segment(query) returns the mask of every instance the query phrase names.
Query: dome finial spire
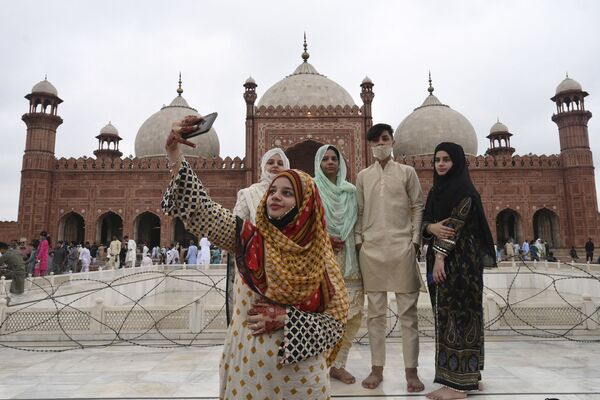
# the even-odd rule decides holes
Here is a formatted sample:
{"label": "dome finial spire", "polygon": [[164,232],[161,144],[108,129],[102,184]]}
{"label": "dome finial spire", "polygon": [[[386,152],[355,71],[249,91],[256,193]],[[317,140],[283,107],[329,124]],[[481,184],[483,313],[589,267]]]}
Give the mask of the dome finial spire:
{"label": "dome finial spire", "polygon": [[430,95],[433,95],[434,87],[433,89],[432,82],[431,73],[429,70],[429,80],[428,78],[429,85],[428,89],[427,89]]}
{"label": "dome finial spire", "polygon": [[182,83],[181,76],[181,72],[179,72],[178,88],[177,90],[178,96],[181,96],[182,92],[183,94]]}
{"label": "dome finial spire", "polygon": [[566,79],[569,79],[568,70],[566,73]]}
{"label": "dome finial spire", "polygon": [[305,64],[310,56],[308,52],[307,51],[307,45],[306,36],[306,32],[304,32],[304,41],[303,46],[304,50],[302,54],[302,59],[304,60]]}
{"label": "dome finial spire", "polygon": [[47,74],[46,72],[44,79],[45,80],[47,80]]}

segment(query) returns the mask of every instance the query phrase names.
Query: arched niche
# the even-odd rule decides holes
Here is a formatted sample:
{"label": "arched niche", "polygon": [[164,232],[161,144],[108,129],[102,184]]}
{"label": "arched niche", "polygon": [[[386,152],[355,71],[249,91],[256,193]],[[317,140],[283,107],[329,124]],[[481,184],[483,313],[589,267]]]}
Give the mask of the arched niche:
{"label": "arched niche", "polygon": [[96,227],[96,241],[99,243],[109,244],[113,236],[117,236],[117,239],[122,240],[123,234],[123,222],[122,217],[115,213],[111,211],[109,211],[98,217]]}
{"label": "arched niche", "polygon": [[85,238],[85,222],[83,217],[79,214],[75,212],[69,212],[62,217],[59,222],[58,231],[58,236],[57,240],[60,240],[68,242],[75,242],[80,244],[84,242]]}
{"label": "arched niche", "polygon": [[150,248],[156,245],[160,245],[161,223],[160,218],[152,212],[147,211],[140,214],[135,218],[134,225],[134,237],[136,241],[140,245],[144,243]]}
{"label": "arched niche", "polygon": [[545,241],[547,241],[550,247],[556,248],[561,247],[559,219],[556,213],[546,208],[542,208],[534,213],[533,218],[533,230],[535,239],[540,238]]}
{"label": "arched niche", "polygon": [[502,245],[510,239],[514,242],[522,243],[523,239],[522,230],[522,222],[520,214],[514,210],[509,208],[506,208],[498,213],[496,217],[496,234],[497,242]]}

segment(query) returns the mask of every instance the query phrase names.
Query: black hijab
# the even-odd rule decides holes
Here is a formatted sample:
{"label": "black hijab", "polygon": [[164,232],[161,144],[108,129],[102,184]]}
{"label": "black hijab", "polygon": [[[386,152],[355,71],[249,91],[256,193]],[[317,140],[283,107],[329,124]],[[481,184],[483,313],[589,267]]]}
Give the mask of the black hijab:
{"label": "black hijab", "polygon": [[438,222],[449,217],[453,208],[464,198],[469,196],[472,200],[472,210],[477,214],[478,228],[478,236],[483,247],[481,250],[493,260],[495,260],[494,242],[486,219],[480,196],[472,182],[469,173],[463,148],[458,144],[450,142],[442,142],[436,146],[434,154],[434,164],[435,166],[435,156],[438,151],[445,151],[451,158],[453,165],[444,176],[439,176],[434,166],[434,178],[433,186],[429,193],[425,209],[425,220],[429,221]]}

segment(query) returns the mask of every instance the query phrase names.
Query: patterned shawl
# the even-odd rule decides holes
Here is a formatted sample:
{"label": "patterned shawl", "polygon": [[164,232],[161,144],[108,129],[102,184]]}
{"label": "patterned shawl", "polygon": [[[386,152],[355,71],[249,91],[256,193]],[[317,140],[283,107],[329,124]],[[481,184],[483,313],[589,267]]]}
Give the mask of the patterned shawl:
{"label": "patterned shawl", "polygon": [[[255,227],[249,221],[245,221],[240,234],[238,257],[238,268],[244,280],[252,289],[273,302],[298,307],[301,311],[323,312],[337,290],[343,290],[332,284],[329,275],[331,271],[339,273],[325,226],[325,213],[314,181],[308,174],[297,170],[286,170],[276,176],[288,178],[293,187],[299,212],[290,223],[280,230],[270,223],[266,215],[266,202],[269,190],[265,193],[258,208]],[[337,309],[332,309],[330,314],[338,320],[345,322],[346,316]]]}

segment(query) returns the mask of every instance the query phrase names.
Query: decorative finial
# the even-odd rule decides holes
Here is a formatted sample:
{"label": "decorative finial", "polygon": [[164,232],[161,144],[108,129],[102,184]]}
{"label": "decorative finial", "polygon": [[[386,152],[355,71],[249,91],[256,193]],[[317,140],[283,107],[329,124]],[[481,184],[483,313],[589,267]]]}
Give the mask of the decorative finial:
{"label": "decorative finial", "polygon": [[568,72],[567,70],[566,74],[566,78],[564,79],[569,79]]}
{"label": "decorative finial", "polygon": [[302,54],[302,58],[304,61],[306,63],[310,55],[309,54],[307,51],[306,33],[305,31],[304,34],[304,44],[303,42],[304,51]]}
{"label": "decorative finial", "polygon": [[497,117],[497,123],[499,123],[499,117]]}
{"label": "decorative finial", "polygon": [[44,80],[47,80],[47,74],[45,74]]}
{"label": "decorative finial", "polygon": [[429,78],[428,83],[429,81],[429,85],[428,89],[427,89],[430,95],[434,95],[433,94],[434,89],[432,85],[431,73],[429,70]]}
{"label": "decorative finial", "polygon": [[181,76],[181,72],[179,72],[178,88],[177,90],[178,96],[181,96],[182,92],[183,94],[182,83]]}

